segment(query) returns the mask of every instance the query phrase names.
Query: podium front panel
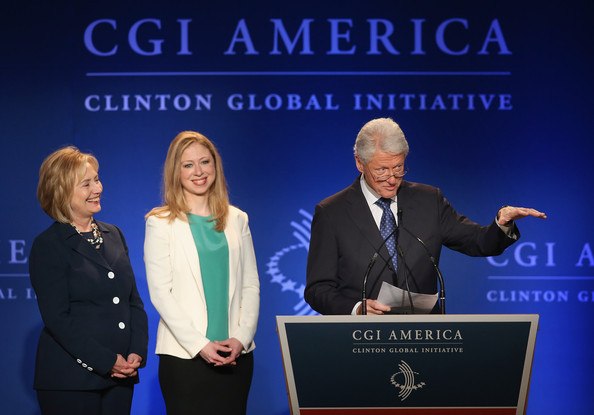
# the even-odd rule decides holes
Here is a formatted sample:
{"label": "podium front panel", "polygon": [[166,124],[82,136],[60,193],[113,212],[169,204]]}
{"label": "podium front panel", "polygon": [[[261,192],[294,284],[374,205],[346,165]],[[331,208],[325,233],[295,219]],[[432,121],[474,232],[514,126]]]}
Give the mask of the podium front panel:
{"label": "podium front panel", "polygon": [[278,316],[277,320],[292,414],[308,415],[348,415],[431,414],[517,415],[524,414],[538,319],[537,315],[436,315],[410,316]]}

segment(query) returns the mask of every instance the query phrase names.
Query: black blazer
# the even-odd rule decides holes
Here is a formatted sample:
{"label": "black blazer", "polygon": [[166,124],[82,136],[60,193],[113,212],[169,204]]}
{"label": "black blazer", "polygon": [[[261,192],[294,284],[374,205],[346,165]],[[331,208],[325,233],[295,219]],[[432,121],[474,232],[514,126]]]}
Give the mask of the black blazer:
{"label": "black blazer", "polygon": [[118,353],[126,358],[132,352],[141,356],[145,365],[147,354],[148,330],[146,313],[138,292],[124,237],[118,228],[107,223],[97,222],[103,236],[104,242],[101,254],[77,233],[71,225],[55,222],[34,240],[29,259],[30,278],[37,297],[38,306],[45,326],[40,335],[37,352],[34,385],[35,389],[58,390],[86,390],[107,388],[114,385],[139,382],[137,377],[121,380],[110,377],[110,371],[114,364]]}
{"label": "black blazer", "polygon": [[[402,228],[399,232],[398,243],[403,255],[398,257],[398,268],[396,274],[388,260],[389,255],[361,189],[359,176],[351,186],[319,203],[316,207],[312,227],[307,267],[307,280],[304,296],[312,308],[322,314],[350,314],[354,306],[361,298],[363,277],[373,254],[381,247],[378,259],[370,275],[366,286],[367,298],[377,299],[382,279],[404,288],[404,281],[407,276],[410,289],[415,292],[433,294],[437,291],[437,277],[427,254],[421,244]],[[481,226],[456,212],[437,188],[422,184],[403,181],[398,191],[399,227],[404,227],[425,243],[435,259],[439,261],[442,246],[473,256],[492,256],[500,254],[517,239],[506,236],[494,221],[488,226]],[[519,237],[519,232],[514,228],[515,235]]]}

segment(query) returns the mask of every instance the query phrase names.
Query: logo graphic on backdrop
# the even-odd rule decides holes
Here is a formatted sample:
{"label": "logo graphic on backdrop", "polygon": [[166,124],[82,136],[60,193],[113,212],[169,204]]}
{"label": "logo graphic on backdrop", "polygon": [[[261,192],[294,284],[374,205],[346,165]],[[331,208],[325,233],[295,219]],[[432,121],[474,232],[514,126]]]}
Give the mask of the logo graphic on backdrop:
{"label": "logo graphic on backdrop", "polygon": [[293,229],[292,236],[296,239],[296,243],[282,248],[275,253],[269,260],[266,274],[271,275],[271,284],[278,284],[281,288],[281,292],[296,295],[296,302],[293,308],[296,315],[313,315],[318,314],[304,301],[305,277],[300,271],[305,269],[305,264],[311,236],[311,222],[313,218],[310,213],[300,208],[299,213],[302,217],[296,221],[291,221],[290,225]]}
{"label": "logo graphic on backdrop", "polygon": [[402,360],[401,359],[401,363],[398,365],[399,371],[393,374],[390,379],[390,383],[395,386],[395,388],[399,389],[398,397],[403,401],[409,397],[412,392],[422,388],[427,385],[423,382],[415,383],[415,375],[419,374],[413,370],[408,363]]}

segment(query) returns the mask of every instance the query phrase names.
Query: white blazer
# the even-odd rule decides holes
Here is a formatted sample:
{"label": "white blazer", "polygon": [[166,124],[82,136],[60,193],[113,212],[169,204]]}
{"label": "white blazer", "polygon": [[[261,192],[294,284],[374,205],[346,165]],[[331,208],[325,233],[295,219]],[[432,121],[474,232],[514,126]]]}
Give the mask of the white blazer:
{"label": "white blazer", "polygon": [[[211,341],[206,337],[207,325],[207,311],[197,249],[188,222],[178,219],[171,222],[166,218],[151,216],[147,219],[144,248],[144,257],[148,286],[151,300],[160,316],[157,333],[156,354],[165,354],[188,359],[193,358]],[[230,206],[225,233],[229,250],[229,336],[238,339],[244,347],[244,352],[250,352],[256,347],[253,341],[256,330],[259,312],[259,297],[260,289],[255,254],[247,214],[237,208]]]}

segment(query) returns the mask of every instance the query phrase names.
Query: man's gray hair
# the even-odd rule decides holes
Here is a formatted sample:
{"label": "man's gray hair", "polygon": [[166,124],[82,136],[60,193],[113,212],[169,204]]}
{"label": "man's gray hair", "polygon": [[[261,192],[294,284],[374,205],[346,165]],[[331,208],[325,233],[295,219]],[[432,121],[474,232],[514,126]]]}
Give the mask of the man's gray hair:
{"label": "man's gray hair", "polygon": [[369,162],[377,150],[384,152],[395,154],[399,154],[403,153],[406,157],[409,151],[409,145],[400,126],[390,118],[378,118],[370,121],[365,124],[358,133],[354,147],[354,153],[365,165]]}

